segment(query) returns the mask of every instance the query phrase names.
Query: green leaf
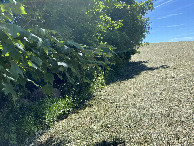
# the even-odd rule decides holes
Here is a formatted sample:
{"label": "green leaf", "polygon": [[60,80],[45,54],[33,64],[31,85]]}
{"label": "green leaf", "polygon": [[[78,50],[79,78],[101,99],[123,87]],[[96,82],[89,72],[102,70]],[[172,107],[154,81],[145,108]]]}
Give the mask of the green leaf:
{"label": "green leaf", "polygon": [[6,9],[4,5],[2,3],[0,6],[1,7],[1,11],[4,12],[6,11]]}
{"label": "green leaf", "polygon": [[4,44],[3,46],[2,55],[4,55],[14,50],[14,45],[10,44],[6,42],[8,44]]}
{"label": "green leaf", "polygon": [[66,69],[65,68],[61,66],[58,68],[60,72],[61,70],[62,72]]}
{"label": "green leaf", "polygon": [[44,81],[48,83],[53,84],[54,78],[53,74],[49,73],[48,73],[44,75]]}
{"label": "green leaf", "polygon": [[71,77],[70,76],[66,71],[65,73],[69,81],[74,84],[75,82],[75,80]]}
{"label": "green leaf", "polygon": [[[32,78],[36,81],[41,81],[41,80],[43,77],[42,72],[40,70],[36,70],[36,72],[31,71],[33,72],[31,72]],[[37,83],[36,86],[39,86]]]}
{"label": "green leaf", "polygon": [[22,5],[20,8],[21,12],[21,14],[27,14],[25,11],[25,9]]}
{"label": "green leaf", "polygon": [[15,41],[18,43],[15,43],[15,46],[21,50],[24,51],[25,46],[23,45],[25,44],[21,44],[23,43],[19,40]]}
{"label": "green leaf", "polygon": [[35,64],[30,61],[28,61],[28,65],[31,67],[32,67],[36,69],[38,68]]}
{"label": "green leaf", "polygon": [[24,87],[26,84],[26,79],[22,78],[18,78],[18,80],[17,80],[19,83],[20,84]]}
{"label": "green leaf", "polygon": [[42,67],[42,61],[39,57],[33,56],[31,56],[31,61],[40,67],[41,65]]}
{"label": "green leaf", "polygon": [[9,52],[8,51],[5,55],[7,58],[9,56]]}
{"label": "green leaf", "polygon": [[43,47],[43,49],[48,56],[48,50],[50,50],[46,47]]}
{"label": "green leaf", "polygon": [[0,43],[0,51],[1,49],[2,51],[3,47]]}
{"label": "green leaf", "polygon": [[3,69],[4,69],[2,65],[0,65],[0,70]]}
{"label": "green leaf", "polygon": [[63,77],[61,75],[57,74],[58,77],[62,80],[63,80]]}
{"label": "green leaf", "polygon": [[61,47],[57,47],[56,49],[58,53],[67,53],[71,51],[66,45],[65,45]]}
{"label": "green leaf", "polygon": [[68,64],[64,62],[57,62],[58,66],[64,66],[62,67],[68,68]]}
{"label": "green leaf", "polygon": [[84,82],[88,83],[92,83],[88,78],[84,77],[83,80]]}
{"label": "green leaf", "polygon": [[17,99],[17,95],[15,91],[14,92],[14,88],[11,84],[3,83],[4,88],[3,89],[3,90],[5,94],[6,95],[11,94],[13,98],[14,103]]}
{"label": "green leaf", "polygon": [[20,52],[14,48],[13,49],[10,53],[10,57],[11,57],[15,60],[20,60],[22,57]]}
{"label": "green leaf", "polygon": [[83,50],[83,47],[79,44],[73,41],[67,41],[67,43],[69,46],[74,48],[75,49],[79,49]]}
{"label": "green leaf", "polygon": [[28,64],[31,68],[32,65],[31,61],[28,61]]}
{"label": "green leaf", "polygon": [[21,31],[25,32],[25,30],[22,30],[22,28],[14,24],[0,24],[2,25],[2,29],[3,29],[5,34],[9,37],[9,39],[16,38],[19,36],[16,34],[23,32]]}
{"label": "green leaf", "polygon": [[20,74],[23,78],[24,76],[22,71],[16,63],[12,61],[11,63],[11,67],[10,71],[12,74],[14,78],[18,79],[19,75]]}
{"label": "green leaf", "polygon": [[43,93],[48,95],[52,95],[53,91],[54,90],[52,85],[46,84],[48,85],[44,85],[42,88]]}

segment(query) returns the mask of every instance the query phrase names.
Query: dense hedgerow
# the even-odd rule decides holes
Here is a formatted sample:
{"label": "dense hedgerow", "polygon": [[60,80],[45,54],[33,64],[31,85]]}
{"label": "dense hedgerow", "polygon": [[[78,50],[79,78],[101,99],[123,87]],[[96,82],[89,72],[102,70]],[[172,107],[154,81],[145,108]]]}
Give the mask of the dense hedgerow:
{"label": "dense hedgerow", "polygon": [[116,0],[65,0],[61,1],[41,0],[31,0],[11,1],[5,0],[0,5],[0,101],[1,109],[0,120],[0,143],[14,145],[24,142],[26,138],[33,136],[36,132],[49,126],[58,119],[66,116],[73,108],[77,107],[91,96],[93,92],[104,85],[107,80],[111,79],[111,71],[115,71],[130,59],[131,55],[137,53],[136,48],[140,46],[143,39],[149,31],[149,19],[144,17],[147,12],[153,9],[153,4],[152,0],[138,3],[133,0],[118,1]]}

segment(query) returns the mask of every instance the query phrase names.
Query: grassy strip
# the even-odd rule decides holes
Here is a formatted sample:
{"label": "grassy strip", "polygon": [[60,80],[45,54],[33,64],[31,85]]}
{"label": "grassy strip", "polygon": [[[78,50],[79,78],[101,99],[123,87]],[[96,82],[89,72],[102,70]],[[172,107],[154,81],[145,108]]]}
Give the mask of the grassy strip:
{"label": "grassy strip", "polygon": [[57,97],[47,97],[33,102],[29,100],[22,98],[19,100],[15,106],[9,101],[8,97],[3,98],[3,94],[0,99],[0,100],[5,102],[3,103],[4,107],[1,107],[0,118],[0,144],[7,145],[17,145],[23,143],[28,143],[28,141],[32,141],[36,134],[40,133],[48,128],[53,125],[53,123],[61,119],[67,118],[68,114],[75,110],[85,103],[85,101],[90,99],[92,97],[92,93],[97,90],[103,87],[105,83],[103,73],[99,74],[96,73],[95,78],[92,83],[88,86],[84,87],[79,94],[75,92],[75,93],[56,98]]}

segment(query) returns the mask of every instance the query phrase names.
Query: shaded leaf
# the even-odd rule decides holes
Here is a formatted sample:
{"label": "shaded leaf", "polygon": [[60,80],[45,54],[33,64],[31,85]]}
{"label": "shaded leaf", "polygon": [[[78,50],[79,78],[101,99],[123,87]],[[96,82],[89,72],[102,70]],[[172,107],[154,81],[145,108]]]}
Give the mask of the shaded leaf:
{"label": "shaded leaf", "polygon": [[31,56],[31,61],[33,62],[40,67],[41,65],[42,67],[42,60],[38,57],[35,56]]}
{"label": "shaded leaf", "polygon": [[75,80],[71,77],[70,76],[66,71],[65,73],[69,81],[74,84],[75,82]]}
{"label": "shaded leaf", "polygon": [[73,41],[67,41],[67,44],[71,47],[75,49],[79,49],[83,50],[83,47],[79,44]]}
{"label": "shaded leaf", "polygon": [[11,67],[10,71],[12,74],[14,78],[18,79],[19,75],[20,74],[23,78],[24,76],[22,71],[16,63],[12,61],[11,63]]}
{"label": "shaded leaf", "polygon": [[2,65],[0,65],[0,70],[3,69],[4,69]]}
{"label": "shaded leaf", "polygon": [[45,85],[42,87],[42,89],[43,93],[48,95],[52,95],[53,91],[54,90],[52,85],[47,85],[49,84]]}
{"label": "shaded leaf", "polygon": [[53,74],[49,73],[48,73],[44,75],[44,81],[48,83],[53,84],[54,78]]}
{"label": "shaded leaf", "polygon": [[17,81],[18,81],[24,88],[26,84],[26,79],[20,77],[20,79],[19,77]]}
{"label": "shaded leaf", "polygon": [[4,88],[3,86],[3,90],[5,94],[6,95],[11,94],[13,98],[14,103],[17,99],[17,95],[15,91],[14,92],[14,87],[10,84],[5,83],[3,84]]}
{"label": "shaded leaf", "polygon": [[10,44],[6,42],[7,43],[3,45],[2,55],[4,55],[9,52],[13,51],[14,45]]}

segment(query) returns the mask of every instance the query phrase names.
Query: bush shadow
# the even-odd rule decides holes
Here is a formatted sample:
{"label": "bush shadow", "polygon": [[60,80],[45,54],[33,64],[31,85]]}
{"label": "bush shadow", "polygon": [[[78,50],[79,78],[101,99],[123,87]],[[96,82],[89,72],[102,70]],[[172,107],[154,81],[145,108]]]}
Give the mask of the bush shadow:
{"label": "bush shadow", "polygon": [[130,61],[132,62],[129,62],[125,65],[123,69],[118,70],[113,73],[115,74],[113,78],[114,79],[109,79],[106,84],[109,85],[113,83],[126,80],[134,78],[142,72],[147,71],[151,71],[159,69],[165,69],[170,67],[166,65],[162,65],[158,67],[149,67],[144,64],[148,63],[148,61],[140,61],[136,62]]}
{"label": "bush shadow", "polygon": [[118,138],[116,139],[114,139],[114,140],[110,142],[103,140],[102,142],[96,143],[92,146],[125,146],[125,141]]}
{"label": "bush shadow", "polygon": [[61,146],[66,145],[71,142],[69,141],[65,139],[64,138],[61,142],[60,140],[58,141],[57,142],[55,138],[54,140],[54,136],[50,136],[52,137],[48,137],[50,138],[48,139],[44,142],[40,143],[40,142],[35,141],[32,143],[27,145],[36,146],[52,146],[50,145]]}
{"label": "bush shadow", "polygon": [[[115,72],[117,71],[114,72],[113,79],[108,81],[106,84],[108,85],[113,83],[116,82],[122,81],[134,78],[141,73],[145,71],[153,71],[159,69],[165,69],[170,67],[166,65],[162,65],[158,67],[150,67],[146,66],[146,63],[148,63],[148,61],[139,61],[137,62],[128,62],[124,67],[124,68],[119,71]],[[94,105],[87,103],[95,96],[91,94],[88,94],[87,96],[88,98],[84,100],[84,101],[80,103],[67,115],[59,119],[60,120],[62,120],[68,118],[69,115],[73,114],[77,114],[81,111],[88,107],[90,107]],[[106,141],[103,141],[98,143],[92,144],[95,146],[125,146],[125,141],[121,141],[120,139],[114,139],[114,140],[110,142]],[[52,144],[55,140],[52,136],[43,144],[37,144],[42,146],[45,145],[52,145]],[[68,144],[68,141],[62,140],[64,141],[61,141],[57,142],[57,145],[62,145],[66,144],[66,141]]]}

